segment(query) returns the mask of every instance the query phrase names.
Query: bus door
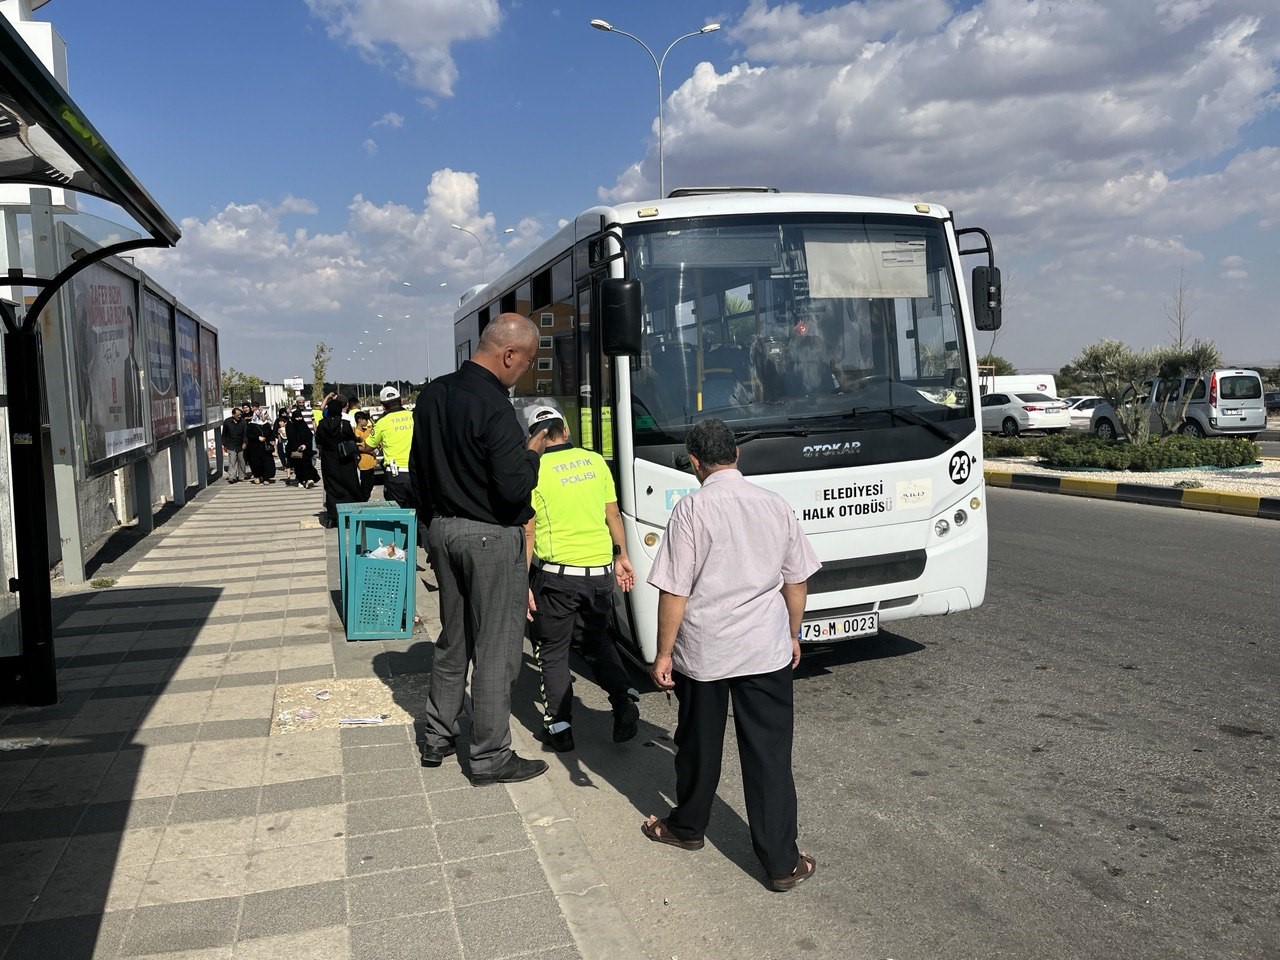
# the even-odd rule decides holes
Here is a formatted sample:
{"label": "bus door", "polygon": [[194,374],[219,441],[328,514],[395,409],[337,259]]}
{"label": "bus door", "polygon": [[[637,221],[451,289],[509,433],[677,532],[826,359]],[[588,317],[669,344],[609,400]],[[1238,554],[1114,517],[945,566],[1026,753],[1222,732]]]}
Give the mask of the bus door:
{"label": "bus door", "polygon": [[612,359],[603,354],[599,342],[597,325],[593,323],[593,305],[597,299],[599,284],[605,273],[598,272],[588,277],[579,279],[576,289],[576,309],[579,356],[579,381],[580,409],[579,442],[585,448],[595,450],[611,461],[614,457],[613,418],[614,392],[612,372]]}

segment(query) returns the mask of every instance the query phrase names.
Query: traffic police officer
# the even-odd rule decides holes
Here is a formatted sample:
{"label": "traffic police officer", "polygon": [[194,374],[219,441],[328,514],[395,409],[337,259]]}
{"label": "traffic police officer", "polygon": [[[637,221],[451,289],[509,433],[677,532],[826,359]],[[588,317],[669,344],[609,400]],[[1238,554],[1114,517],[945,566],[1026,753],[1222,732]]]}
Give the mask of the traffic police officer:
{"label": "traffic police officer", "polygon": [[370,453],[375,448],[380,448],[383,454],[383,486],[384,498],[404,508],[415,508],[416,503],[408,473],[414,421],[412,412],[403,408],[401,395],[395,386],[385,386],[379,394],[385,412],[374,425],[365,450]]}
{"label": "traffic police officer", "polygon": [[548,440],[540,462],[538,484],[531,497],[535,515],[526,525],[526,551],[530,561],[530,635],[541,672],[545,738],[558,753],[575,749],[571,727],[572,681],[568,658],[576,627],[580,627],[581,651],[592,667],[596,681],[608,694],[613,711],[613,742],[632,740],[638,729],[638,693],[632,687],[607,628],[615,585],[628,592],[634,584],[634,574],[627,555],[613,479],[607,462],[598,454],[572,445],[562,414],[551,405],[535,405],[526,415],[530,437],[545,429]]}

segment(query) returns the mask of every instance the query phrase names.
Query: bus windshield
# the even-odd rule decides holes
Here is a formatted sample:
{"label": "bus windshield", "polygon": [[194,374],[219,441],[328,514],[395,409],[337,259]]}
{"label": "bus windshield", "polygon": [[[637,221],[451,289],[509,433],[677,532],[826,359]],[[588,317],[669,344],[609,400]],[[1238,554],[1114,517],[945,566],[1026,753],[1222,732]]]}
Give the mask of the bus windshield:
{"label": "bus windshield", "polygon": [[800,214],[784,217],[736,216],[630,225],[624,230],[631,275],[642,282],[645,346],[630,375],[636,447],[682,442],[690,424],[717,416],[743,435],[803,434],[850,429],[896,429],[920,436],[918,453],[899,446],[905,457],[931,455],[975,429],[965,337],[954,274],[942,223],[935,219],[843,214]]}

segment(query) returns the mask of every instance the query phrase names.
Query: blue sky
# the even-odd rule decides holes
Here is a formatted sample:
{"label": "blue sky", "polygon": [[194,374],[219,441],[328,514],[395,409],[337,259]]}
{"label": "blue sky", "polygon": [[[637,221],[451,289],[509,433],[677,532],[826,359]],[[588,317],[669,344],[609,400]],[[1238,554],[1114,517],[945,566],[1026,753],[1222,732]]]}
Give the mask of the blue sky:
{"label": "blue sky", "polygon": [[[1277,363],[1280,242],[1280,13],[1264,0],[1154,0],[1151,4],[917,0],[845,3],[427,0],[225,0],[216,5],[153,1],[52,0],[35,14],[52,22],[68,45],[71,94],[185,234],[178,249],[139,257],[148,272],[222,330],[224,363],[272,379],[307,373],[316,341],[334,345],[333,376],[405,376],[444,372],[452,355],[448,318],[454,296],[480,279],[479,246],[450,222],[488,237],[489,276],[533,247],[564,219],[602,200],[656,195],[656,75],[647,54],[631,40],[589,29],[590,18],[601,17],[663,49],[672,38],[715,21],[723,30],[681,42],[666,61],[668,185],[734,182],[934,200],[952,206],[959,223],[990,228],[1010,285],[1006,324],[995,349],[1025,369],[1055,369],[1102,335],[1146,347],[1170,338],[1165,306],[1183,269],[1193,291],[1192,335],[1215,339],[1232,363]],[[393,327],[376,359],[352,351],[380,322]]]}

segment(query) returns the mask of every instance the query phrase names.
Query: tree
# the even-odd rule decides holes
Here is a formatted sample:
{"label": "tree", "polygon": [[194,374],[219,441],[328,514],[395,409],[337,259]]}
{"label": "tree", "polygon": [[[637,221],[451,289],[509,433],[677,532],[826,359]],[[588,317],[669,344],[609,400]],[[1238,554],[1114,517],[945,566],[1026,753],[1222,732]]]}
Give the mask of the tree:
{"label": "tree", "polygon": [[240,372],[235,367],[230,367],[222,373],[221,381],[223,402],[229,405],[238,404],[250,397],[254,391],[261,390],[263,386],[263,380],[257,376]]}
{"label": "tree", "polygon": [[[1094,383],[1096,392],[1111,404],[1130,442],[1145,443],[1150,437],[1150,410],[1155,410],[1160,420],[1162,436],[1173,432],[1185,419],[1186,410],[1194,392],[1194,383],[1208,371],[1221,364],[1221,354],[1213,343],[1196,340],[1187,348],[1159,347],[1137,352],[1118,340],[1104,339],[1087,347],[1070,363],[1074,369]],[[1160,389],[1157,396],[1147,397],[1150,384],[1145,382],[1157,377],[1164,381],[1172,381],[1176,386]],[[1192,378],[1193,388],[1182,393],[1181,379]]]}
{"label": "tree", "polygon": [[1145,442],[1149,434],[1149,420],[1142,405],[1136,400],[1141,394],[1141,382],[1155,374],[1157,362],[1152,352],[1137,352],[1119,340],[1105,339],[1085,347],[1078,356],[1071,361],[1072,366],[1095,384],[1095,391],[1110,403],[1130,442]]}
{"label": "tree", "polygon": [[1182,351],[1186,347],[1188,327],[1195,308],[1193,303],[1194,293],[1191,284],[1191,278],[1186,274],[1185,269],[1180,267],[1177,287],[1175,291],[1165,303],[1165,311],[1172,333],[1171,343],[1175,350]]}
{"label": "tree", "polygon": [[995,376],[999,376],[1014,375],[1018,373],[1017,369],[1013,363],[1005,358],[989,352],[984,356],[980,357],[978,361],[980,367],[991,367]]}
{"label": "tree", "polygon": [[1062,366],[1056,376],[1056,381],[1060,397],[1091,393],[1092,385],[1087,377],[1070,362]]}
{"label": "tree", "polygon": [[313,405],[318,406],[323,402],[325,394],[325,376],[328,364],[332,356],[332,348],[323,342],[319,342],[316,346],[313,364],[313,375],[311,389]]}
{"label": "tree", "polygon": [[[1157,375],[1163,380],[1177,381],[1180,386],[1170,391],[1163,391],[1162,401],[1156,409],[1162,425],[1162,435],[1172,432],[1185,421],[1187,408],[1196,390],[1195,384],[1210,370],[1222,364],[1221,353],[1212,341],[1205,342],[1197,339],[1187,348],[1158,348],[1153,352],[1157,363]],[[1190,388],[1185,391],[1181,389],[1183,378],[1190,378]]]}

